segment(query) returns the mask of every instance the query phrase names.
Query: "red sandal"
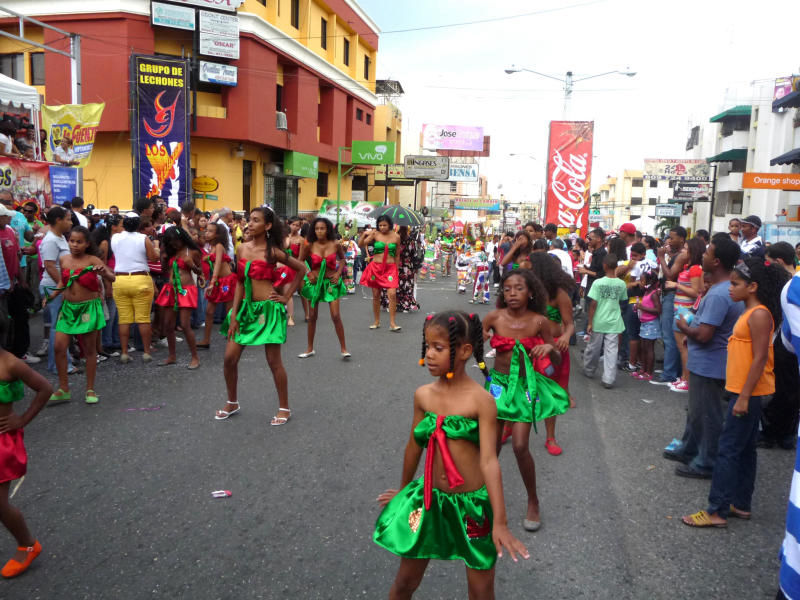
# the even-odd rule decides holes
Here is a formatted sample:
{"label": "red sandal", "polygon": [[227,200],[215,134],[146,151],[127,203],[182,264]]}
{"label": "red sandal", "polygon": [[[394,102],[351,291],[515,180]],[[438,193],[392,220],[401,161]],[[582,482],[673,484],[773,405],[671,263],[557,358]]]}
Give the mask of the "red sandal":
{"label": "red sandal", "polygon": [[501,438],[501,445],[506,443],[506,442],[512,435],[512,428],[509,424],[504,424],[503,430]]}
{"label": "red sandal", "polygon": [[547,438],[545,443],[545,447],[550,454],[554,456],[560,455],[563,451],[561,447],[556,442],[555,438]]}
{"label": "red sandal", "polygon": [[21,563],[13,559],[9,560],[0,572],[1,575],[5,578],[13,578],[25,572],[42,551],[42,545],[36,540],[32,547],[18,547],[17,550],[28,552],[25,560]]}

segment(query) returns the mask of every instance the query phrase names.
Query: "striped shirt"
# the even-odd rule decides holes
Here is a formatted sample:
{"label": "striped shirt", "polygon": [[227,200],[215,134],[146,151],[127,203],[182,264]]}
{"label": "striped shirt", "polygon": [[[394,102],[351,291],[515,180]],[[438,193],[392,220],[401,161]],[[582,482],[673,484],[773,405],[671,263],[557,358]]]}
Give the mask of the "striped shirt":
{"label": "striped shirt", "polygon": [[[781,549],[780,587],[786,597],[792,600],[800,600],[800,442],[798,448],[792,479],[787,511],[785,536]],[[794,351],[795,355],[800,356],[800,273],[797,273],[786,285],[782,291],[781,298],[783,313],[783,322],[781,331],[786,347]]]}

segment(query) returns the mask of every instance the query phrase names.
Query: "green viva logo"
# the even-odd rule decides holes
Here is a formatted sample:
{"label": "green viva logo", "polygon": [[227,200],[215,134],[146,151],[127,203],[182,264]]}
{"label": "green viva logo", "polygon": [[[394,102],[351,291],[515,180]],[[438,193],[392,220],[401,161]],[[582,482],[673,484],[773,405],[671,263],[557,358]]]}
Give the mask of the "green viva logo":
{"label": "green viva logo", "polygon": [[359,152],[358,157],[363,160],[382,160],[384,155],[388,151],[388,147],[385,145],[377,145],[372,148],[373,152]]}

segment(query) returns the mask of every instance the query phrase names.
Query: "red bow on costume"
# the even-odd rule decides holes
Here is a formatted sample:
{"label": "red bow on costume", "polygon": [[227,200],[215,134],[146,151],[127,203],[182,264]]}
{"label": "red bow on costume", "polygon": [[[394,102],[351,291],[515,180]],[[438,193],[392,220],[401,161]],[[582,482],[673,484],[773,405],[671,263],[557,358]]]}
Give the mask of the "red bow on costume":
{"label": "red bow on costume", "polygon": [[433,462],[437,444],[442,456],[442,460],[450,489],[463,485],[464,481],[455,464],[449,451],[447,444],[447,437],[442,429],[442,425],[445,417],[441,415],[437,415],[436,426],[429,439],[426,456],[426,460],[424,474],[424,505],[426,510],[430,509],[432,494]]}

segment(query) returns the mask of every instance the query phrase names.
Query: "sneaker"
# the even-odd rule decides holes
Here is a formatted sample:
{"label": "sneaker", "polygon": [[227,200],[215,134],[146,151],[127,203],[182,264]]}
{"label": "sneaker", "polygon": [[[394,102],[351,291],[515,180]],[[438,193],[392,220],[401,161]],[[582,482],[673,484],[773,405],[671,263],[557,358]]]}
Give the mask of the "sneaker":
{"label": "sneaker", "polygon": [[120,352],[118,351],[112,351],[114,352],[107,353],[108,357],[118,357],[120,356]]}
{"label": "sneaker", "polygon": [[178,343],[183,342],[184,340],[182,337],[176,336],[175,340],[177,344]]}
{"label": "sneaker", "polygon": [[637,367],[628,362],[622,364],[618,367],[620,371],[627,372],[635,372],[637,371]]}
{"label": "sneaker", "polygon": [[98,354],[96,358],[98,364],[104,362],[108,360],[108,356],[102,354]]}
{"label": "sneaker", "polygon": [[682,441],[676,438],[673,438],[671,442],[664,449],[664,451],[669,452],[676,452],[678,448],[682,446]]}
{"label": "sneaker", "polygon": [[42,343],[38,350],[33,354],[38,357],[43,357],[48,354],[49,346],[49,340],[45,339]]}
{"label": "sneaker", "polygon": [[136,352],[136,348],[132,346],[128,348],[128,354]]}
{"label": "sneaker", "polygon": [[650,383],[654,385],[665,386],[669,386],[674,382],[664,380],[660,378],[656,378],[658,379],[652,379],[651,378]]}
{"label": "sneaker", "polygon": [[36,364],[41,362],[41,358],[32,355],[26,354],[21,357],[22,358],[20,359],[29,364]]}
{"label": "sneaker", "polygon": [[670,390],[675,392],[684,393],[688,393],[689,389],[689,385],[687,381],[679,380],[678,383],[674,383],[669,386]]}
{"label": "sneaker", "polygon": [[634,374],[634,378],[641,381],[651,381],[652,379],[652,375],[648,373],[636,372],[638,373]]}
{"label": "sneaker", "polygon": [[[155,343],[156,346],[162,348],[167,348],[168,346],[168,342],[166,337],[162,338]],[[177,337],[176,340],[177,342]]]}

